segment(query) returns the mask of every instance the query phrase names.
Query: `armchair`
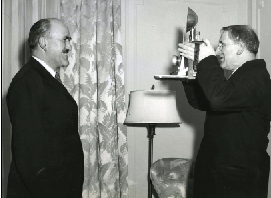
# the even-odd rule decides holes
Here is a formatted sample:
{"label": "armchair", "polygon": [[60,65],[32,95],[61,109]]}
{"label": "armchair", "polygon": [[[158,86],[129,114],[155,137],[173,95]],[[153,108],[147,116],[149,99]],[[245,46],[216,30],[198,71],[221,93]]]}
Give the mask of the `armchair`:
{"label": "armchair", "polygon": [[160,198],[193,198],[193,191],[192,193],[193,186],[193,172],[194,164],[193,160],[189,159],[177,158],[164,158],[158,160],[154,162],[150,170],[150,176],[154,187],[159,197]]}

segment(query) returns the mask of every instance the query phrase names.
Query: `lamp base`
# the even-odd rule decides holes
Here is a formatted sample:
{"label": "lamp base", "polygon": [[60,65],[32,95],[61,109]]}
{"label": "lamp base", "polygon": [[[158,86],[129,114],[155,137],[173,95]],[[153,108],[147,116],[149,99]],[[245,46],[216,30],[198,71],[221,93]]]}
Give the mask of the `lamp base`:
{"label": "lamp base", "polygon": [[152,165],[153,161],[153,138],[155,134],[155,132],[156,124],[148,124],[148,133],[149,143],[149,147],[148,151],[149,149],[148,160],[148,198],[152,198],[152,182],[150,176],[150,169]]}

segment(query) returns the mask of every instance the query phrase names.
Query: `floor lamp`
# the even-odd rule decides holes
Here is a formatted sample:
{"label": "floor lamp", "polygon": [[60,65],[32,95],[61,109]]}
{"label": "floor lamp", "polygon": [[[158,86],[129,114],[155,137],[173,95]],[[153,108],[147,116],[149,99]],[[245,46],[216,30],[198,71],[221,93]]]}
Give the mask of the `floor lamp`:
{"label": "floor lamp", "polygon": [[176,94],[174,91],[162,90],[144,90],[142,91],[131,91],[129,97],[129,102],[127,114],[125,119],[124,124],[128,125],[131,124],[135,126],[138,125],[147,125],[148,131],[149,146],[148,151],[148,198],[152,198],[152,189],[150,177],[150,169],[153,162],[153,138],[155,134],[155,129],[157,125],[170,124],[177,124],[181,123],[181,122],[176,106]]}

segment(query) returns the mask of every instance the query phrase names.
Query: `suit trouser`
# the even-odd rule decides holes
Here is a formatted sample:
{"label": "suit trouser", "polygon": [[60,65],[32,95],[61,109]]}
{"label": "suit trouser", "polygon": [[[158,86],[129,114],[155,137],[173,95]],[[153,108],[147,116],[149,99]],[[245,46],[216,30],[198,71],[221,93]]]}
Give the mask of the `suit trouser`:
{"label": "suit trouser", "polygon": [[257,198],[267,198],[268,188],[269,171],[269,167],[261,168],[254,167],[249,170],[237,167],[231,167],[219,165],[213,166],[207,166],[203,164],[196,162],[194,176],[194,189],[193,198]]}
{"label": "suit trouser", "polygon": [[84,169],[82,159],[78,160],[75,160],[63,165],[54,167],[50,167],[39,175],[35,182],[28,182],[23,180],[18,173],[17,169],[15,167],[12,161],[9,176],[7,195],[7,198],[60,198],[82,198],[82,189],[84,177]]}

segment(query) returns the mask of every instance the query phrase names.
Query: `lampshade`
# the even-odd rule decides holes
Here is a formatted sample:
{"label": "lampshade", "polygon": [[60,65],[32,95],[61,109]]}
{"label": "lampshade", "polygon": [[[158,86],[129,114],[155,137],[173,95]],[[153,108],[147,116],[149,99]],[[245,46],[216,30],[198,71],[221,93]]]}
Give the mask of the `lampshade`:
{"label": "lampshade", "polygon": [[154,123],[152,124],[161,123],[181,123],[181,122],[176,106],[176,95],[175,91],[163,90],[141,90],[139,91],[131,91],[129,97],[129,104],[126,118],[124,123],[128,124],[143,123]]}

